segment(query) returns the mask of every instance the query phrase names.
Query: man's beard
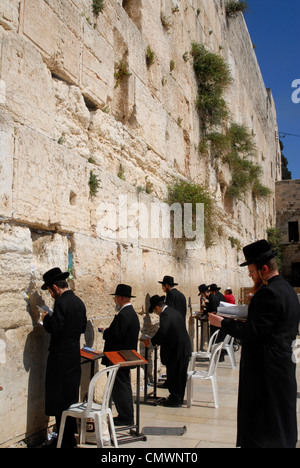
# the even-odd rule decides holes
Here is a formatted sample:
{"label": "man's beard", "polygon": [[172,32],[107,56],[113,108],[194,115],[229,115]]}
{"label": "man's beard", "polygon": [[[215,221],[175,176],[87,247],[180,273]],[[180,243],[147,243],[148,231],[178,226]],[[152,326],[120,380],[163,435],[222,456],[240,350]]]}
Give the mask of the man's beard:
{"label": "man's beard", "polygon": [[261,277],[259,277],[254,281],[254,285],[252,289],[252,293],[254,294],[261,288],[264,283]]}

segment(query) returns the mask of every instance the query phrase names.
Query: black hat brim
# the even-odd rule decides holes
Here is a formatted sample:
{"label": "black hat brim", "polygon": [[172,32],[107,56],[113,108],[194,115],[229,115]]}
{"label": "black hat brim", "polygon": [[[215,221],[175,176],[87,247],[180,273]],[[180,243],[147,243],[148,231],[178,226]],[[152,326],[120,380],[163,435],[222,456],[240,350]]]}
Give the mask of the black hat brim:
{"label": "black hat brim", "polygon": [[179,284],[177,283],[173,283],[161,281],[158,281],[159,284],[168,284],[170,286],[176,286]]}
{"label": "black hat brim", "polygon": [[132,298],[136,298],[136,296],[130,295],[129,296],[127,295],[122,294],[118,293],[109,294],[112,296],[118,296]]}

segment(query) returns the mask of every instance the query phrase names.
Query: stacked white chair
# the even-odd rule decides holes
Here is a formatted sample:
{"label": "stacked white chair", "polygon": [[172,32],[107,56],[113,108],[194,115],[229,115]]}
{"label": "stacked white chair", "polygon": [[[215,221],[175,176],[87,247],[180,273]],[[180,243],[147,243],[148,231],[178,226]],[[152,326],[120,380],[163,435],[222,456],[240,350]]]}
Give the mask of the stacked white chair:
{"label": "stacked white chair", "polygon": [[[188,372],[187,381],[187,405],[189,408],[192,404],[193,398],[193,385],[196,380],[211,380],[213,392],[215,408],[218,408],[218,392],[216,375],[217,369],[218,364],[223,344],[221,341],[220,343],[213,345],[210,360],[207,369],[203,371],[193,369]],[[196,358],[197,352],[192,354],[192,363]]]}

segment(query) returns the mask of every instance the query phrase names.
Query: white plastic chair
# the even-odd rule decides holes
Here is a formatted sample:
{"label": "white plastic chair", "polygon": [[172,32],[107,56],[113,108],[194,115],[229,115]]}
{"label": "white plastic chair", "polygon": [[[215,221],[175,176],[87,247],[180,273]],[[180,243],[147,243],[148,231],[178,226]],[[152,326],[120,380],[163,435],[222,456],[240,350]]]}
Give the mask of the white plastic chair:
{"label": "white plastic chair", "polygon": [[[118,445],[114,425],[111,409],[109,406],[111,394],[116,376],[116,374],[120,366],[118,365],[114,365],[106,368],[98,372],[90,381],[88,392],[88,398],[86,403],[79,403],[71,405],[67,410],[63,411],[59,432],[57,448],[61,447],[66,419],[68,416],[81,419],[80,438],[80,444],[84,444],[86,440],[86,422],[87,418],[94,418],[97,448],[103,447],[104,443],[103,443],[102,420],[108,417],[110,429],[114,445],[117,449]],[[94,397],[94,392],[96,381],[103,376],[107,377],[102,402],[102,404],[98,404],[93,401]]]}
{"label": "white plastic chair", "polygon": [[192,405],[193,397],[193,383],[196,379],[205,380],[211,380],[213,392],[215,408],[218,408],[218,392],[216,376],[217,368],[220,357],[221,352],[223,343],[221,342],[213,345],[211,357],[208,365],[207,370],[204,371],[192,370],[188,372],[187,381],[187,407],[190,407]]}
{"label": "white plastic chair", "polygon": [[231,364],[232,368],[235,369],[236,367],[236,362],[233,345],[234,341],[234,337],[229,336],[231,335],[226,335],[226,336],[223,342],[223,346],[222,349],[226,351],[229,357]]}
{"label": "white plastic chair", "polygon": [[191,363],[190,366],[190,370],[194,370],[197,358],[204,359],[210,359],[211,357],[212,348],[215,344],[219,333],[219,329],[213,333],[213,334],[210,339],[208,344],[207,351],[199,351],[192,353]]}

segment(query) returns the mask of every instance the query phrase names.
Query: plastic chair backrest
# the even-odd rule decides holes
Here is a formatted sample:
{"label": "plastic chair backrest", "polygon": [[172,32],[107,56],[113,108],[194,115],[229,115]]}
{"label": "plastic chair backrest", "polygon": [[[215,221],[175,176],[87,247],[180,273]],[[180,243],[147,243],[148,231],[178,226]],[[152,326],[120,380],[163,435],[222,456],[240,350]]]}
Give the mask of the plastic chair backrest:
{"label": "plastic chair backrest", "polygon": [[209,376],[213,375],[216,371],[220,356],[223,344],[222,342],[213,345],[211,357],[208,368],[207,375],[208,376]]}
{"label": "plastic chair backrest", "polygon": [[115,380],[116,374],[120,366],[119,364],[117,365],[111,366],[104,369],[95,374],[95,375],[91,380],[89,385],[88,394],[88,398],[85,413],[88,414],[90,413],[92,407],[94,396],[94,391],[96,383],[101,376],[107,374],[107,379],[103,395],[101,407],[101,413],[105,413],[109,405],[109,402],[113,386]]}

